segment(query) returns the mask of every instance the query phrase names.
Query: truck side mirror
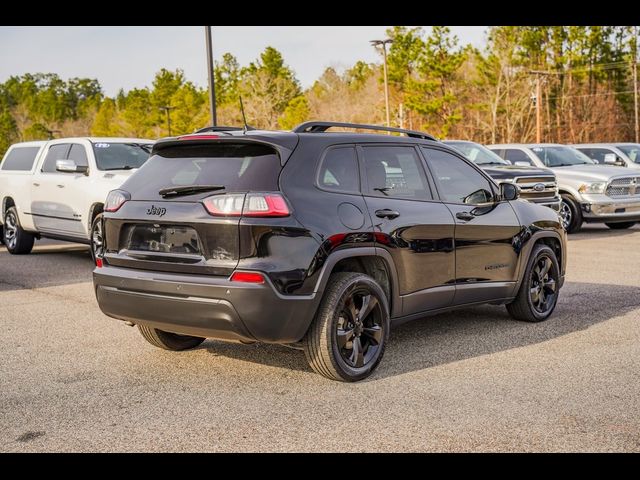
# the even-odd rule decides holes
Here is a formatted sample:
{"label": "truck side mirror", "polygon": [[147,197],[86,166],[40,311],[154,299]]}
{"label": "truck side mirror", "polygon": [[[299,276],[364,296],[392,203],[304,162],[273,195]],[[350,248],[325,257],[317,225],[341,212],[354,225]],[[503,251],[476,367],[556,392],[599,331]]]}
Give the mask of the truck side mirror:
{"label": "truck side mirror", "polygon": [[74,160],[66,159],[56,160],[56,171],[64,173],[77,173],[88,174],[88,166],[84,165],[77,165]]}

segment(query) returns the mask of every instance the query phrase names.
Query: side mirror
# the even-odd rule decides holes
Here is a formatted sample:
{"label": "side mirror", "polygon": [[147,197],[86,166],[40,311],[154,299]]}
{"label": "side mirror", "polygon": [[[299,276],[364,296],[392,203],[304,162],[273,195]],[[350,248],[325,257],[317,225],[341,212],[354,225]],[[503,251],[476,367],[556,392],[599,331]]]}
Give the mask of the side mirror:
{"label": "side mirror", "polygon": [[523,167],[527,167],[531,166],[530,164],[524,161],[516,161],[514,164],[514,165]]}
{"label": "side mirror", "polygon": [[500,183],[500,193],[501,199],[506,201],[510,201],[518,199],[520,195],[520,191],[518,186],[514,184],[510,183]]}
{"label": "side mirror", "polygon": [[84,165],[77,165],[74,160],[66,159],[62,160],[56,160],[56,171],[64,173],[77,173],[88,174],[88,166]]}

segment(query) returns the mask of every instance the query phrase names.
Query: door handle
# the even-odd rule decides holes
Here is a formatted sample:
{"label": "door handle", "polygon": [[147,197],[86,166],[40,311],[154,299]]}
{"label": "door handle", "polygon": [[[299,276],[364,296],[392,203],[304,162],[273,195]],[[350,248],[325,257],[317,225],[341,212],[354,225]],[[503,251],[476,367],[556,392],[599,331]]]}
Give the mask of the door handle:
{"label": "door handle", "polygon": [[400,216],[400,213],[396,211],[388,209],[383,209],[375,211],[375,215],[380,218],[394,219]]}
{"label": "door handle", "polygon": [[468,212],[457,212],[456,214],[456,218],[460,220],[467,221],[473,220],[475,217],[474,215]]}
{"label": "door handle", "polygon": [[63,184],[57,184],[57,187],[59,188],[63,188],[66,186]]}
{"label": "door handle", "polygon": [[36,187],[38,187],[41,185],[39,183],[35,183],[35,181],[32,185]]}

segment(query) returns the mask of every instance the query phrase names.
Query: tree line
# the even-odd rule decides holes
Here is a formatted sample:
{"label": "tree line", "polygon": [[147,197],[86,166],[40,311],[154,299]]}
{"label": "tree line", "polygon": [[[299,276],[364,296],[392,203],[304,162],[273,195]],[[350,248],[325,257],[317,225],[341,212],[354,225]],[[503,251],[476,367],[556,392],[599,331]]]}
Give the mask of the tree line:
{"label": "tree line", "polygon": [[[484,49],[461,44],[447,27],[435,26],[428,34],[421,29],[398,26],[389,29],[388,71],[391,123],[395,126],[424,130],[442,138],[470,139],[484,143],[534,141],[536,126],[536,102],[541,106],[543,140],[548,142],[633,141],[635,137],[634,68],[637,51],[637,26],[494,26],[487,29]],[[54,73],[17,75],[0,84],[0,154],[13,142],[67,136],[130,136],[156,138],[168,135],[165,107],[169,107],[172,135],[188,133],[209,124],[208,92],[185,78],[182,71],[160,70],[149,87],[121,91],[113,98],[105,96],[98,80],[85,78],[62,79]],[[280,52],[268,46],[255,61],[243,66],[228,52],[215,65],[216,100],[219,124],[242,125],[239,100],[242,96],[248,123],[254,127],[288,129],[305,120],[314,119],[381,124],[386,121],[381,62],[371,63],[360,61],[342,71],[329,67],[308,89],[304,89]],[[541,98],[536,98],[535,81],[541,81]]]}

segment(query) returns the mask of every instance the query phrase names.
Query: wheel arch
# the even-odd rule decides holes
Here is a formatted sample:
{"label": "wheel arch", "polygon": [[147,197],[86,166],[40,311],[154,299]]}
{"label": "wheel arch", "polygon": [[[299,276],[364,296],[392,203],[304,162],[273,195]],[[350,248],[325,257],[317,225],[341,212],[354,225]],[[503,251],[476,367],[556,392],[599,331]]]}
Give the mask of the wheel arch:
{"label": "wheel arch", "polygon": [[558,233],[553,231],[541,231],[535,233],[524,246],[520,257],[521,261],[517,282],[513,291],[515,295],[518,291],[523,280],[527,265],[533,252],[535,245],[542,244],[549,246],[553,250],[556,255],[561,272],[561,279],[564,279],[566,260],[566,243]]}
{"label": "wheel arch", "polygon": [[402,305],[399,293],[397,272],[391,255],[383,249],[372,247],[361,247],[334,252],[327,259],[322,269],[314,290],[315,294],[322,294],[332,273],[353,271],[369,275],[379,283],[387,296],[389,302],[390,314],[391,318],[401,316]]}

